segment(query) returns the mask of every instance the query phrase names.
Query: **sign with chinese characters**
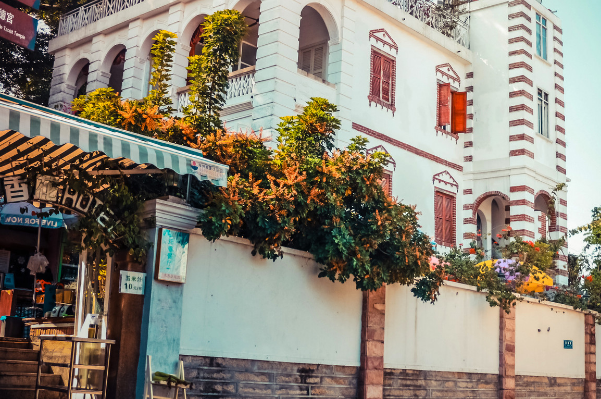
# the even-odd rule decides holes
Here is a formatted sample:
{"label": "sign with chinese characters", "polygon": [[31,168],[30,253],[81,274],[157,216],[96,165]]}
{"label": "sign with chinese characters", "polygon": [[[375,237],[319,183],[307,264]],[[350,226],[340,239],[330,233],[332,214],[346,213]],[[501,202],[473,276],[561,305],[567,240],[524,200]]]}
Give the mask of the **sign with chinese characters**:
{"label": "sign with chinese characters", "polygon": [[159,230],[157,251],[156,279],[166,281],[181,283],[185,283],[187,267],[188,254],[189,234],[173,230],[163,228]]}
{"label": "sign with chinese characters", "polygon": [[227,174],[222,167],[209,165],[192,160],[190,166],[192,172],[199,180],[203,180],[203,177],[207,178],[213,181],[218,181],[221,186],[227,186]]}
{"label": "sign with chinese characters", "polygon": [[38,20],[14,8],[3,3],[0,3],[0,37],[33,51],[35,47],[35,42],[37,35],[37,30]]}
{"label": "sign with chinese characters", "polygon": [[135,272],[122,270],[121,269],[120,274],[119,292],[127,294],[144,295],[146,273]]}
{"label": "sign with chinese characters", "polygon": [[564,349],[573,349],[573,341],[571,340],[564,340]]}

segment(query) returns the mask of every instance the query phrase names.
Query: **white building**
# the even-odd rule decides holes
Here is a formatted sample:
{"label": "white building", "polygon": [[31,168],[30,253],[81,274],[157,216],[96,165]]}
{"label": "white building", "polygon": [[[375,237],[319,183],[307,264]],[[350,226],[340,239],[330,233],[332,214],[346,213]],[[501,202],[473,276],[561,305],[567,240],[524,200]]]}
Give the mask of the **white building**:
{"label": "white building", "polygon": [[[549,231],[552,239],[567,234],[566,191],[560,192],[554,219],[546,223],[547,200],[556,184],[566,182],[565,133],[562,33],[560,20],[536,0],[474,0],[467,5],[470,12],[449,26],[449,18],[435,12],[430,0],[99,0],[62,17],[59,35],[49,45],[56,58],[51,93],[51,105],[62,109],[77,94],[109,85],[129,98],[141,98],[147,92],[151,41],[158,30],[165,29],[178,34],[172,81],[172,99],[179,108],[187,99],[186,74],[187,56],[199,52],[198,30],[204,16],[229,7],[243,12],[251,29],[242,44],[240,63],[231,74],[227,105],[221,115],[231,129],[251,129],[273,132],[282,116],[299,113],[311,96],[324,97],[338,105],[342,128],[338,137],[342,146],[357,134],[369,137],[371,149],[385,149],[395,161],[389,166],[389,190],[403,202],[417,205],[423,229],[443,247],[480,241],[490,256],[494,256],[492,243],[507,224],[529,240]],[[567,284],[567,248],[559,255],[557,283]],[[451,115],[450,93],[468,93],[455,95],[458,119]],[[460,112],[465,111],[466,128],[462,130]],[[457,121],[457,129],[451,129],[450,120]]]}

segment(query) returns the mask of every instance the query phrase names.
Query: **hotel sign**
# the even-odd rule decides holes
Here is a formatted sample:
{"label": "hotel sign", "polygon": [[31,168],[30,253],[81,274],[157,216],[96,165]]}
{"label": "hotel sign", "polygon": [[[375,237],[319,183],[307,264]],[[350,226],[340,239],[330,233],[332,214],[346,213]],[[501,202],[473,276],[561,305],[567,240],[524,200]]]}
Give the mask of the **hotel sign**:
{"label": "hotel sign", "polygon": [[[37,35],[37,30],[38,20],[17,9],[0,2],[0,37],[27,49],[34,50],[35,46],[35,42]],[[27,1],[26,4],[31,3],[31,1]]]}

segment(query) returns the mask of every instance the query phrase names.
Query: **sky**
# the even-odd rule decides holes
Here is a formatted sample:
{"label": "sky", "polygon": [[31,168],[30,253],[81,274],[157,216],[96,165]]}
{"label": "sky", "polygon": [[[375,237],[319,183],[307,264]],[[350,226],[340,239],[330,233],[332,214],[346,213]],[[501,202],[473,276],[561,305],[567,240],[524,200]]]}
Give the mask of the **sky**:
{"label": "sky", "polygon": [[[601,15],[601,0],[542,0],[542,4],[555,13],[562,20],[563,40],[566,116],[567,168],[567,177],[572,180],[568,184],[568,229],[589,223],[591,219],[591,211],[596,206],[601,206],[601,185],[596,174],[601,170],[601,124],[597,124],[594,119],[601,115],[601,108],[595,102],[599,97],[595,90],[601,90],[601,25],[598,20]],[[569,253],[579,254],[583,246],[582,235],[569,239]]]}

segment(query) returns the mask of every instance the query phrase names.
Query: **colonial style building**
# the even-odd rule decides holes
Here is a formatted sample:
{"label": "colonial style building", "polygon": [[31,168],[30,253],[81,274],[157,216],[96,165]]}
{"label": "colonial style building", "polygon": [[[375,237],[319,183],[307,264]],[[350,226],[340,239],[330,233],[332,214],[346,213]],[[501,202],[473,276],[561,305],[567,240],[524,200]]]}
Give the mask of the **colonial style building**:
{"label": "colonial style building", "polygon": [[[416,204],[424,231],[434,237],[440,248],[478,241],[493,258],[498,234],[508,225],[528,240],[547,235],[554,239],[567,234],[566,190],[559,193],[554,216],[547,220],[547,203],[556,184],[566,182],[565,127],[562,29],[560,20],[537,0],[473,0],[465,5],[465,12],[455,16],[441,11],[428,0],[98,0],[62,16],[58,37],[52,40],[49,48],[56,58],[51,91],[51,105],[62,110],[76,95],[109,86],[129,98],[141,98],[147,93],[150,70],[149,54],[154,34],[163,28],[178,34],[171,93],[178,110],[188,101],[187,57],[201,52],[200,25],[206,15],[228,7],[242,11],[250,28],[241,46],[239,62],[231,73],[226,106],[221,115],[231,130],[263,129],[264,134],[273,134],[282,116],[299,113],[311,97],[324,97],[338,105],[342,126],[338,139],[342,146],[353,136],[364,135],[370,139],[370,151],[384,150],[393,158],[386,173],[387,189],[405,203]],[[556,283],[567,284],[567,249],[559,255]]]}

